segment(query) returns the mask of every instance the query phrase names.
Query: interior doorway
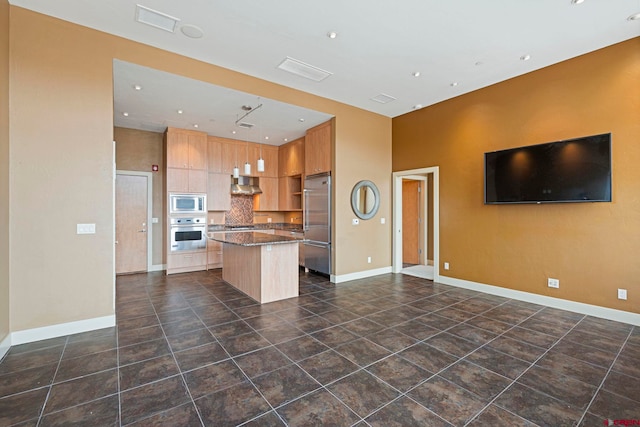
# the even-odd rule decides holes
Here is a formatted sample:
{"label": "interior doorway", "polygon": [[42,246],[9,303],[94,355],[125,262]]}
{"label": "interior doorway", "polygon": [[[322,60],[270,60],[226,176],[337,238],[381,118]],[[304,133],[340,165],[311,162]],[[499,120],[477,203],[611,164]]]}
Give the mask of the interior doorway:
{"label": "interior doorway", "polygon": [[150,230],[152,198],[152,188],[151,173],[134,171],[116,171],[115,198],[115,219],[116,223],[115,230],[115,256],[116,274],[124,274],[151,270],[152,261],[151,257],[152,237]]}
{"label": "interior doorway", "polygon": [[392,272],[407,274],[434,280],[438,280],[439,275],[438,263],[439,257],[439,202],[439,171],[438,167],[393,172],[393,178],[394,193],[393,200],[394,211],[393,228],[393,251]]}

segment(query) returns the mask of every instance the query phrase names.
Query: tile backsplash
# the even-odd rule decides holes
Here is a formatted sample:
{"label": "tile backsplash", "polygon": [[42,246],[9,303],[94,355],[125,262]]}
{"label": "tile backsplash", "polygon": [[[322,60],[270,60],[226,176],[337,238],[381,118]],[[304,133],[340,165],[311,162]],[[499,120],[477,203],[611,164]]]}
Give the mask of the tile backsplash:
{"label": "tile backsplash", "polygon": [[225,224],[230,225],[251,224],[254,222],[253,213],[253,196],[243,196],[235,195],[231,197],[231,209],[225,213]]}

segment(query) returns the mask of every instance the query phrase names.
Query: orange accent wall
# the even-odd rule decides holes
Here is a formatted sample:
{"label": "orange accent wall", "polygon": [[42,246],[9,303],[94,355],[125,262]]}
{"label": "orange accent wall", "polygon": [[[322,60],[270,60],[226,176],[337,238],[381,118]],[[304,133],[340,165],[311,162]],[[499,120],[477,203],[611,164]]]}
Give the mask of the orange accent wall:
{"label": "orange accent wall", "polygon": [[[450,269],[445,275],[455,278],[633,312],[640,314],[640,132],[640,38],[636,38],[392,119],[392,169],[397,171],[434,166],[440,166],[440,263],[450,262]],[[592,203],[484,206],[483,201],[483,152],[608,132],[612,132],[613,203]],[[617,299],[617,288],[627,288],[629,298],[626,302]],[[560,279],[560,289],[547,288],[547,277]]]}

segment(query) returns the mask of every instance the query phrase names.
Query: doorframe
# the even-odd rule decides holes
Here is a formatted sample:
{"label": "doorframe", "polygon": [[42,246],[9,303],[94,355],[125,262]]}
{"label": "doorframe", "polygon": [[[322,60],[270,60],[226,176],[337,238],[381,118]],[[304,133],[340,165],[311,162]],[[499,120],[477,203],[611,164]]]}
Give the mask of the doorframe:
{"label": "doorframe", "polygon": [[[116,180],[118,175],[124,175],[143,176],[147,178],[147,254],[147,272],[152,271],[153,263],[153,236],[152,238],[153,231],[152,227],[153,197],[153,182],[152,180],[153,174],[150,172],[123,170],[116,170]],[[115,242],[116,218],[114,212],[114,252],[115,250]],[[114,210],[117,202],[114,195]],[[114,275],[116,266],[114,262]],[[114,181],[114,193],[116,184]],[[114,254],[114,260],[115,262],[115,252]]]}
{"label": "doorframe", "polygon": [[428,190],[427,186],[428,180],[426,175],[410,175],[408,176],[402,176],[401,180],[407,180],[420,181],[421,183],[419,200],[422,200],[423,203],[419,203],[419,213],[421,221],[420,226],[420,231],[423,247],[423,251],[420,255],[420,265],[428,265],[427,253],[428,233]]}
{"label": "doorframe", "polygon": [[[427,174],[433,174],[433,243],[434,281],[440,280],[439,269],[439,181],[439,166],[401,171],[393,172],[393,227],[392,250],[392,273],[400,273],[402,269],[402,179],[415,179],[426,180]],[[426,251],[426,230],[428,227],[428,221],[423,221],[423,229],[425,232],[425,253]]]}

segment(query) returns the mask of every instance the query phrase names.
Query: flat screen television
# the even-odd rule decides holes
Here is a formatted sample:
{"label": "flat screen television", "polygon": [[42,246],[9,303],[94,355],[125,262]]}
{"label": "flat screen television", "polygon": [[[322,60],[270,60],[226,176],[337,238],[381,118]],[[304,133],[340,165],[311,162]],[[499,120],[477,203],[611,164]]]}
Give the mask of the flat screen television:
{"label": "flat screen television", "polygon": [[611,168],[611,133],[603,134],[485,153],[484,186],[485,204],[557,203],[568,202],[611,202],[612,175]]}

